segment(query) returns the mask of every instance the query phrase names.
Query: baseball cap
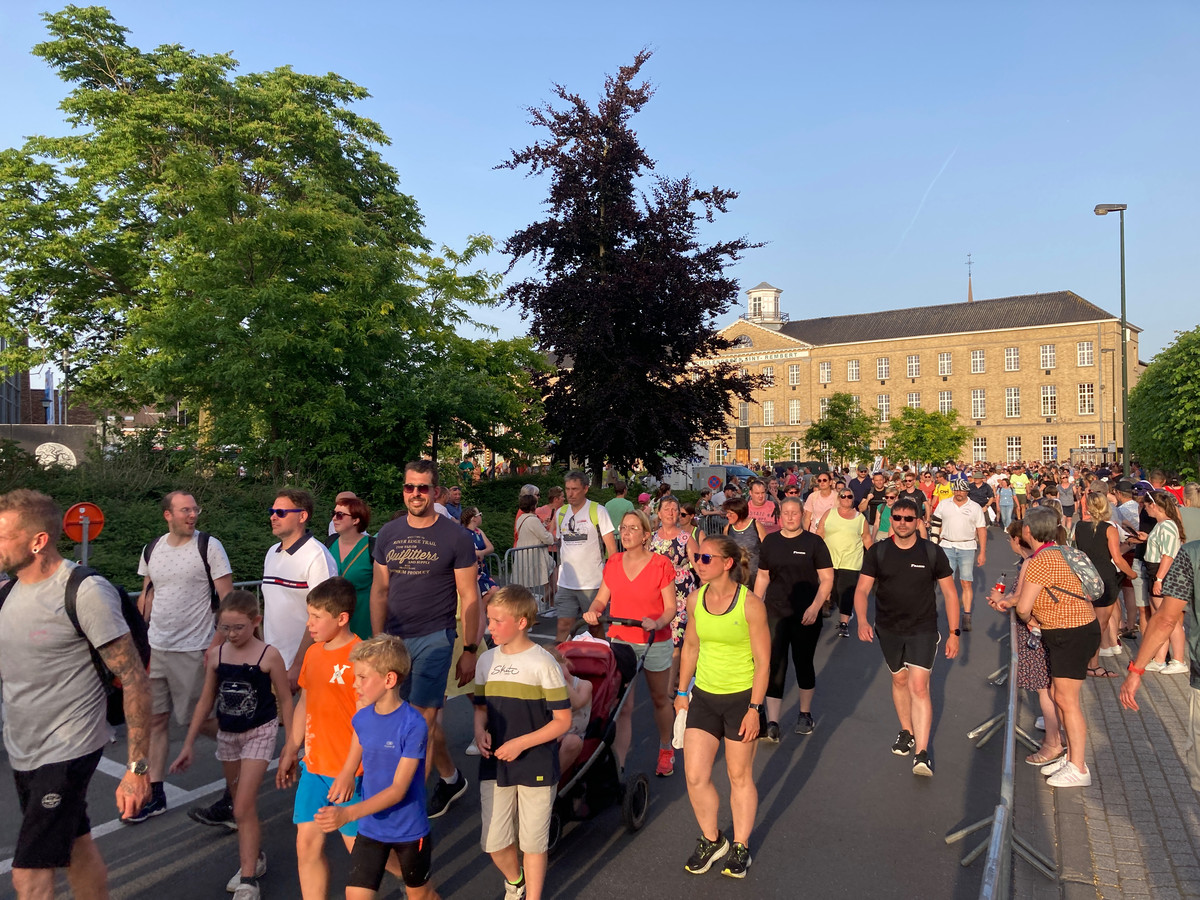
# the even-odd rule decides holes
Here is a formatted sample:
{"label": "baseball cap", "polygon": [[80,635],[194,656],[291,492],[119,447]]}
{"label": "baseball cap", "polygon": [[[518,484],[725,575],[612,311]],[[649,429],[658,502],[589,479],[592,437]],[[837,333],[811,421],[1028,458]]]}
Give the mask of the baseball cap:
{"label": "baseball cap", "polygon": [[638,502],[643,503],[648,502],[651,498],[649,493],[644,492],[638,495]]}
{"label": "baseball cap", "polygon": [[1134,483],[1126,479],[1122,479],[1116,483],[1115,490],[1119,493],[1129,495],[1133,495],[1134,491]]}
{"label": "baseball cap", "polygon": [[1133,485],[1133,492],[1136,497],[1141,497],[1147,494],[1151,493],[1155,490],[1152,484],[1146,480],[1142,480]]}

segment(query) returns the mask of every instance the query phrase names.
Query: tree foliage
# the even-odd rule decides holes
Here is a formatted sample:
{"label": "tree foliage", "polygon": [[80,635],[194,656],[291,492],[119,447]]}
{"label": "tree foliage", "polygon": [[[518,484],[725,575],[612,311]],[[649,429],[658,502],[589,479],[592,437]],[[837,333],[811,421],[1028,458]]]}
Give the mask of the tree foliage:
{"label": "tree foliage", "polygon": [[827,450],[840,467],[850,460],[865,460],[873,455],[873,440],[878,430],[877,416],[862,409],[851,394],[842,392],[829,393],[825,414],[805,431],[803,440],[807,450],[812,454],[823,458]]}
{"label": "tree foliage", "polygon": [[748,399],[756,382],[716,356],[731,344],[717,333],[715,322],[737,299],[737,283],[723,271],[753,245],[742,238],[707,244],[700,240],[701,223],[711,223],[737,194],[720,188],[698,189],[690,179],[648,174],[656,165],[639,143],[630,121],[653,96],[648,82],[634,83],[651,53],[643,51],[606,81],[604,94],[595,108],[560,84],[553,89],[563,108],[548,104],[530,109],[532,124],[548,137],[513,153],[500,167],[550,176],[546,218],[517,231],[503,246],[514,262],[527,259],[539,272],[510,286],[507,299],[523,309],[536,342],[558,356],[558,372],[542,374],[537,382],[545,389],[546,429],[557,437],[559,454],[583,459],[597,473],[606,461],[625,471],[639,459],[649,472],[661,474],[666,457],[690,458],[697,443],[725,435],[735,398]]}
{"label": "tree foliage", "polygon": [[1193,479],[1200,475],[1200,326],[1187,332],[1177,332],[1176,339],[1149,364],[1130,393],[1128,411],[1132,454],[1145,466],[1159,468]]}
{"label": "tree foliage", "polygon": [[887,453],[892,460],[905,460],[927,464],[959,459],[964,446],[974,433],[972,427],[958,424],[958,415],[956,410],[945,413],[905,407],[891,418],[888,436]]}
{"label": "tree foliage", "polygon": [[[468,319],[468,307],[495,303],[499,277],[471,268],[493,246],[487,237],[473,237],[461,252],[431,249],[415,199],[401,192],[397,173],[378,153],[388,139],[378,124],[352,111],[368,91],[336,74],[304,75],[287,68],[239,75],[232,56],[199,54],[171,44],[144,52],[126,42],[126,31],[101,7],[71,7],[45,16],[51,39],[33,48],[72,88],[61,106],[73,130],[66,137],[36,137],[0,155],[0,232],[2,332],[9,344],[0,362],[15,370],[51,360],[61,367],[76,397],[101,410],[172,401],[204,414],[203,436],[215,446],[238,446],[250,462],[269,463],[274,473],[319,469],[350,484],[395,479],[404,462],[426,445],[433,422],[462,434],[484,433],[492,421],[458,422],[470,411],[493,411],[506,404],[476,401],[450,410],[434,403],[442,379],[475,373],[448,370],[449,361],[489,356],[454,334]],[[528,396],[528,375],[497,379],[490,368],[480,378],[490,392],[510,382],[518,396]],[[514,345],[500,354],[527,361],[530,348]]]}

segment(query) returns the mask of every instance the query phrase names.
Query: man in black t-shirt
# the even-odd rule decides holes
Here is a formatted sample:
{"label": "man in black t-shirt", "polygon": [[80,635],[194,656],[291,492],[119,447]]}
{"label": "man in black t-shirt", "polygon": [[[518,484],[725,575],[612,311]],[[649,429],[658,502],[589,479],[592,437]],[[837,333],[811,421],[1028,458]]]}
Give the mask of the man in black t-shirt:
{"label": "man in black t-shirt", "polygon": [[921,537],[927,537],[927,526],[929,518],[928,506],[925,495],[917,483],[915,472],[910,471],[903,474],[901,488],[898,494],[898,500],[908,499],[916,505],[918,519],[917,523]]}
{"label": "man in black t-shirt", "polygon": [[[939,640],[935,586],[942,589],[950,632],[945,649],[946,659],[956,658],[959,648],[959,601],[951,567],[943,549],[917,536],[918,510],[912,499],[897,500],[892,507],[892,539],[876,543],[864,553],[863,567],[856,590],[855,603],[860,641],[871,642],[876,634],[892,677],[893,699],[901,727],[891,752],[902,756],[914,751],[913,774],[928,776],[934,774],[928,751],[933,714],[929,682]],[[867,619],[868,598],[874,588],[876,596],[876,617],[874,629]]]}

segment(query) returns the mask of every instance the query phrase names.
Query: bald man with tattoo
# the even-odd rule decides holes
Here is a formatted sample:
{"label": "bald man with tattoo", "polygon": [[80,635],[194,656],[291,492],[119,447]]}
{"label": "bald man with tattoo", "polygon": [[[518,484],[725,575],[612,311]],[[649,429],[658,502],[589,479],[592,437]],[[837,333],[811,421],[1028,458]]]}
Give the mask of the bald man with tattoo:
{"label": "bald man with tattoo", "polygon": [[63,610],[67,580],[77,564],[64,560],[56,550],[63,514],[50,497],[32,490],[16,490],[0,496],[0,568],[17,580],[0,588],[0,673],[5,711],[4,740],[15,780],[22,820],[12,862],[13,884],[19,900],[52,900],[55,870],[64,867],[74,896],[83,900],[103,900],[108,897],[106,866],[90,834],[87,800],[88,785],[110,736],[104,691],[90,658],[90,643],[122,683],[130,762],[115,794],[120,816],[133,816],[151,796],[148,761],[151,701],[146,671],[122,614],[117,590],[100,576],[87,577],[79,584],[76,605],[81,637]]}

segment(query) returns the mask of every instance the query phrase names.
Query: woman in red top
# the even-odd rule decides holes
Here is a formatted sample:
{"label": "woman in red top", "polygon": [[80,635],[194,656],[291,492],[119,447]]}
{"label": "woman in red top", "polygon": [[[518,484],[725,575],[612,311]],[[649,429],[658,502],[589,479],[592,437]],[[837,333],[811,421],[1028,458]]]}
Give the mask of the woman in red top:
{"label": "woman in red top", "polygon": [[[614,624],[608,629],[611,642],[629,644],[640,659],[645,654],[643,669],[652,700],[660,744],[656,775],[663,776],[673,775],[674,757],[671,741],[674,715],[670,686],[673,645],[669,626],[676,613],[675,590],[675,569],[666,557],[650,551],[651,525],[645,513],[635,509],[622,517],[619,532],[624,551],[611,557],[605,565],[603,582],[583,619],[590,625],[596,625],[605,609],[611,603],[610,615],[614,618],[641,620],[641,628]],[[613,750],[619,767],[623,768],[631,741],[635,686],[631,683],[628,696],[617,719]]]}

